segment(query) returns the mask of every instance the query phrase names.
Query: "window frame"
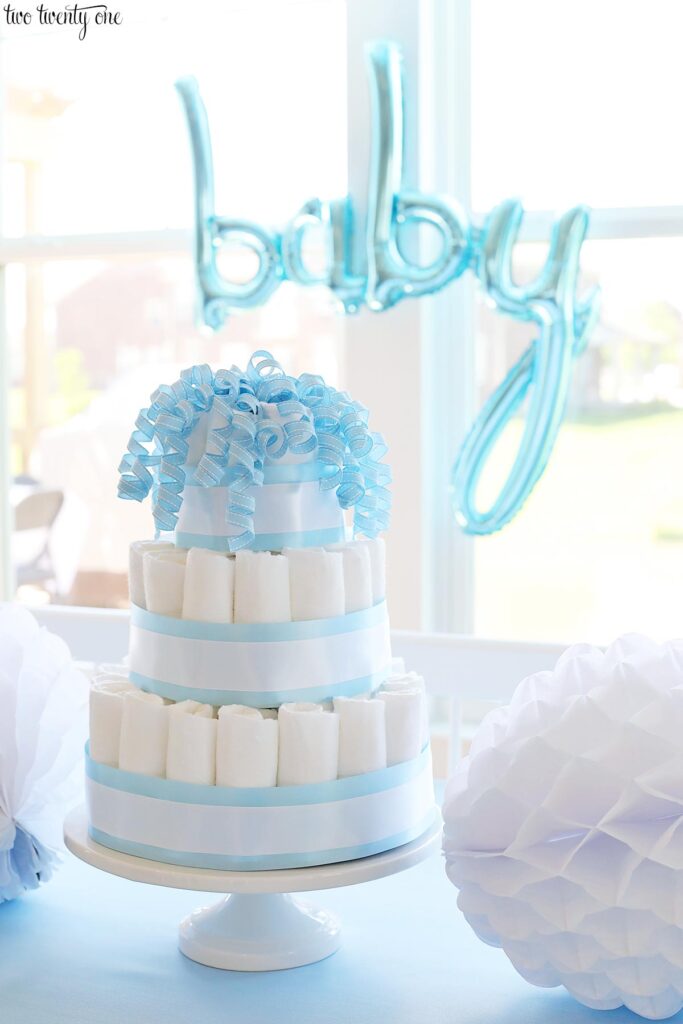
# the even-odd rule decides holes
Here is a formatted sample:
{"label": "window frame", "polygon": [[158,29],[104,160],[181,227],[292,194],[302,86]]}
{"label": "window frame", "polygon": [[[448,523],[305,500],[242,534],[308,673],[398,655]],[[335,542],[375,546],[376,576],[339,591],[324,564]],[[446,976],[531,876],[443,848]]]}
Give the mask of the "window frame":
{"label": "window frame", "polygon": [[[474,413],[475,349],[474,325],[475,284],[470,273],[441,292],[416,303],[407,301],[379,317],[367,311],[343,321],[344,378],[350,391],[372,406],[373,418],[402,457],[393,520],[388,542],[393,621],[400,628],[417,624],[424,630],[461,634],[474,633],[474,540],[456,528],[448,485],[454,456]],[[468,211],[471,207],[471,0],[347,0],[348,162],[349,190],[362,217],[371,131],[364,47],[368,39],[391,38],[403,48],[408,86],[406,96],[407,132],[406,175],[425,191],[437,191],[456,197]],[[14,593],[10,554],[11,518],[10,493],[9,358],[4,294],[7,264],[132,256],[186,256],[192,250],[192,232],[169,230],[0,238],[0,400],[0,486],[0,599],[11,599]],[[589,238],[593,240],[683,236],[683,205],[592,210]],[[549,211],[529,210],[524,218],[520,241],[547,243],[554,217]],[[404,415],[406,396],[419,404],[419,424]],[[373,381],[384,380],[391,367],[391,386],[367,392]],[[83,609],[84,620],[95,621],[101,609]],[[0,46],[0,112],[5,103]],[[0,119],[0,167],[5,148],[2,134],[7,118]],[[481,224],[485,212],[475,211],[472,219]],[[437,128],[444,123],[452,128],[446,134]],[[40,613],[50,618],[50,608]]]}

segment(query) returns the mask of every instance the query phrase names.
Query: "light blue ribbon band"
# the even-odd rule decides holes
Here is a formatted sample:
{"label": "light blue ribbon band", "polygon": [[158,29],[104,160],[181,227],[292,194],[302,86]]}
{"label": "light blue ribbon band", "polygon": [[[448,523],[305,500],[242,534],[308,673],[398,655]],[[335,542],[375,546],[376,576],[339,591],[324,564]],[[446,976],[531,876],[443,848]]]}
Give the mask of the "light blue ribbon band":
{"label": "light blue ribbon band", "polygon": [[[195,478],[196,482],[186,482],[175,526],[177,544],[208,547],[217,550],[233,550],[244,546],[258,550],[273,550],[288,546],[307,547],[335,543],[343,539],[345,534],[344,513],[334,489],[326,486],[328,475],[304,465],[271,466],[271,481],[248,487],[237,501],[229,476],[212,478],[212,485],[208,486]],[[248,543],[243,543],[244,516],[252,517]],[[232,513],[240,515],[234,521]]]}
{"label": "light blue ribbon band", "polygon": [[152,633],[189,639],[231,642],[257,642],[261,643],[304,640],[354,632],[370,628],[385,620],[387,616],[386,602],[382,601],[368,609],[331,618],[292,622],[248,624],[228,624],[203,622],[175,618],[150,612],[135,605],[131,605],[131,624]]}
{"label": "light blue ribbon band", "polygon": [[285,703],[304,702],[320,702],[342,696],[351,697],[377,690],[387,677],[389,670],[389,664],[381,672],[336,684],[288,690],[266,691],[244,690],[234,690],[188,687],[151,678],[131,670],[128,674],[131,681],[144,691],[156,694],[176,702],[187,700],[193,700],[215,705],[238,704],[256,708],[273,708]]}
{"label": "light blue ribbon band", "polygon": [[168,801],[213,806],[250,807],[282,807],[334,802],[369,795],[391,789],[417,778],[426,767],[430,759],[430,751],[428,746],[413,760],[375,771],[328,782],[289,786],[259,787],[250,788],[211,786],[159,778],[129,772],[93,761],[90,756],[89,742],[86,746],[86,774],[92,780],[106,787],[137,795]]}
{"label": "light blue ribbon band", "polygon": [[[346,538],[344,526],[343,527],[293,532],[256,534],[248,549],[255,551],[277,551],[287,548],[297,548],[320,547],[344,542]],[[199,547],[217,551],[231,551],[230,543],[234,538],[229,536],[213,535],[175,531],[175,542],[178,547],[187,548]]]}
{"label": "light blue ribbon band", "polygon": [[367,857],[407,844],[425,833],[434,822],[436,812],[433,808],[418,824],[398,834],[365,844],[331,850],[313,851],[301,853],[273,854],[240,857],[195,853],[183,853],[117,838],[90,826],[89,834],[93,840],[108,848],[137,857],[181,866],[230,871],[279,870],[335,863]]}

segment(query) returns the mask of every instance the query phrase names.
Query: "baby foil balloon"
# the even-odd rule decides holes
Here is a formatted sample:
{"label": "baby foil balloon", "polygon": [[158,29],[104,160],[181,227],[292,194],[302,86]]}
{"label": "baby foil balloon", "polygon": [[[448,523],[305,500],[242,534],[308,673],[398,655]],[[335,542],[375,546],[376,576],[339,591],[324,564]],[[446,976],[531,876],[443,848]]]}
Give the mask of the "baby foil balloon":
{"label": "baby foil balloon", "polygon": [[[261,306],[284,279],[305,287],[326,286],[342,311],[351,315],[364,307],[380,313],[403,301],[437,293],[469,270],[476,275],[487,298],[502,315],[534,324],[537,336],[484,405],[462,445],[452,473],[451,484],[456,520],[466,533],[488,534],[501,528],[517,514],[543,472],[551,454],[564,413],[575,359],[582,353],[597,315],[597,291],[580,300],[577,296],[579,257],[588,227],[588,211],[582,205],[571,210],[553,226],[546,263],[534,282],[517,286],[512,276],[512,258],[523,214],[520,202],[506,199],[489,214],[482,228],[475,227],[463,207],[450,197],[423,193],[404,179],[406,137],[403,62],[400,48],[391,42],[378,42],[367,49],[372,119],[364,218],[360,216],[352,197],[308,199],[281,231],[231,216],[218,216],[215,210],[213,162],[208,120],[195,78],[176,82],[189,126],[195,178],[195,241],[196,269],[203,320],[213,328],[221,328],[230,313]],[[508,476],[488,509],[481,509],[477,502],[479,480],[505,426],[523,407],[529,401],[517,455]],[[253,278],[238,282],[228,279],[217,266],[221,250],[224,245],[240,246],[257,258]],[[408,251],[406,228],[427,224],[438,237],[437,254],[427,263]],[[312,271],[305,258],[306,242],[313,230],[323,233],[324,265]]]}
{"label": "baby foil balloon", "polygon": [[581,1003],[596,1010],[624,1006],[649,1019],[666,1019],[683,1008],[683,640],[658,645],[640,636],[626,636],[604,651],[585,646],[569,648],[552,671],[531,676],[519,685],[509,705],[488,715],[446,789],[444,847],[448,877],[459,890],[458,904],[477,935],[487,944],[501,947],[520,974],[535,986],[563,986]]}

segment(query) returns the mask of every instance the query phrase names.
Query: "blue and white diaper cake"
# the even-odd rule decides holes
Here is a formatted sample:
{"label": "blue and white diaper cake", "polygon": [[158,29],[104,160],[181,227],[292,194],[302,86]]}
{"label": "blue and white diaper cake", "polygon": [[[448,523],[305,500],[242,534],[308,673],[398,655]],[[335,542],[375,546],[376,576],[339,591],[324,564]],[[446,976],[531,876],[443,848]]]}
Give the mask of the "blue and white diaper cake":
{"label": "blue and white diaper cake", "polygon": [[[367,410],[316,376],[288,377],[268,353],[257,352],[245,371],[192,367],[173,385],[159,387],[139,416],[121,465],[120,497],[141,500],[151,493],[157,539],[133,543],[130,554],[131,633],[128,668],[94,679],[90,705],[90,737],[86,760],[89,832],[96,841],[115,850],[166,863],[231,870],[262,870],[326,864],[369,856],[410,842],[429,828],[435,816],[424,681],[391,658],[381,532],[388,527],[390,469],[381,461],[386,449],[381,437],[369,430]],[[347,539],[347,515],[355,540]]]}

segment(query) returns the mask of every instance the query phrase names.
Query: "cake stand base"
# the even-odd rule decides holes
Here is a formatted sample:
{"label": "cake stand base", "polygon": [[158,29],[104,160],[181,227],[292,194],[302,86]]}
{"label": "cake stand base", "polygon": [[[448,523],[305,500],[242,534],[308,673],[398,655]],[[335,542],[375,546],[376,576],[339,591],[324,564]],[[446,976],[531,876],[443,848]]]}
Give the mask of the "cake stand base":
{"label": "cake stand base", "polygon": [[341,927],[338,919],[327,911],[316,908],[287,894],[266,894],[256,895],[232,894],[217,903],[194,912],[181,922],[179,930],[179,948],[186,957],[210,967],[242,971],[270,971],[297,967],[316,962],[333,954],[340,946]]}
{"label": "cake stand base", "polygon": [[295,898],[290,894],[334,888],[375,880],[404,870],[422,861],[440,847],[441,819],[435,806],[433,824],[417,839],[389,851],[353,861],[303,868],[244,872],[176,866],[117,852],[100,845],[89,835],[85,809],[81,807],[71,812],[64,824],[65,844],[75,856],[101,870],[138,882],[204,892],[229,893],[228,897],[213,905],[197,910],[180,923],[179,949],[188,958],[210,967],[241,971],[271,971],[302,966],[328,957],[339,948],[341,929],[335,916]]}

